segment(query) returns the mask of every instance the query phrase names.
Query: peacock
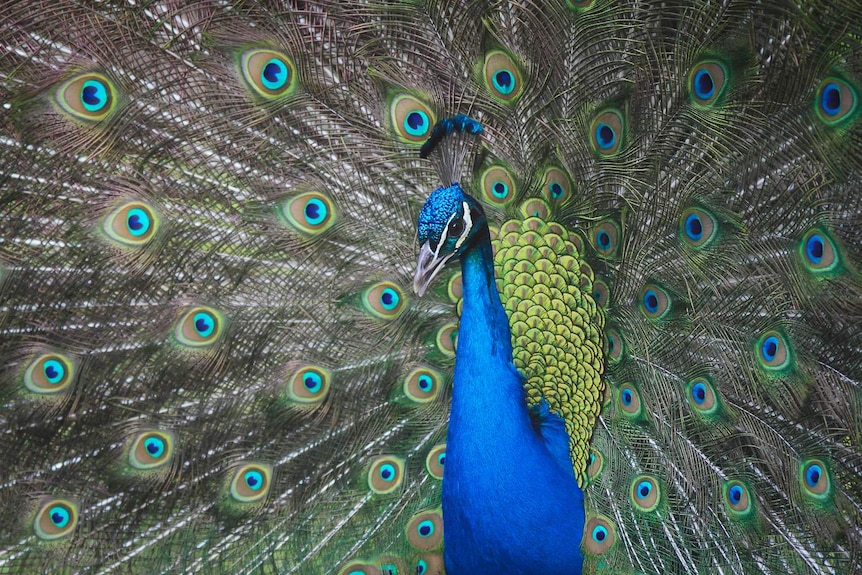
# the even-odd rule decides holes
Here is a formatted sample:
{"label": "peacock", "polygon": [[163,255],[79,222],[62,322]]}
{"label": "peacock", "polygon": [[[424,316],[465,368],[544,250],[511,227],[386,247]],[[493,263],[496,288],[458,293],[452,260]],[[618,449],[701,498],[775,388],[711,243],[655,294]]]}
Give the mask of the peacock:
{"label": "peacock", "polygon": [[0,573],[284,574],[655,573],[861,573],[862,560],[862,6],[839,0],[525,0],[370,0],[334,2],[6,0],[0,11]]}

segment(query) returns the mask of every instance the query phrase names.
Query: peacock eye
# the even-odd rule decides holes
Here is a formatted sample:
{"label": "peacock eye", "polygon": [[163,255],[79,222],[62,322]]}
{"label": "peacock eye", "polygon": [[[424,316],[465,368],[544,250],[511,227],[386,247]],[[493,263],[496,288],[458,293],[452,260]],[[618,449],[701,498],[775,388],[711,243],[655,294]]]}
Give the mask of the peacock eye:
{"label": "peacock eye", "polygon": [[463,219],[458,218],[451,221],[448,226],[448,235],[451,237],[459,237],[463,233],[464,229],[464,224]]}

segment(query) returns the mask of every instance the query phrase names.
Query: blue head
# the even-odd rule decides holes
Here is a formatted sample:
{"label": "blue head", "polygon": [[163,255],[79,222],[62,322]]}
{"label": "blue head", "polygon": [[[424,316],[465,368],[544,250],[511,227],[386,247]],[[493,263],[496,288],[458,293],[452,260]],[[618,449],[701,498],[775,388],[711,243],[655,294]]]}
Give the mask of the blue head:
{"label": "blue head", "polygon": [[419,215],[417,226],[417,236],[421,245],[414,277],[414,291],[421,297],[430,283],[447,262],[462,255],[474,244],[478,234],[484,230],[487,236],[487,220],[481,205],[473,198],[464,192],[457,182],[449,186],[435,190],[426,201]]}

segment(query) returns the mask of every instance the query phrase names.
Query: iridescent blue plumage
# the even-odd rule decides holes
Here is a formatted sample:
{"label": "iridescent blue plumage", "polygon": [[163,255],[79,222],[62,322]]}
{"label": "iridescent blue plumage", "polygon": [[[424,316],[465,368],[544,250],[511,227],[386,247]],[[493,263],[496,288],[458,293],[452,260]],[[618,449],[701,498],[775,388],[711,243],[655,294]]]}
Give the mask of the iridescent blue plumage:
{"label": "iridescent blue plumage", "polygon": [[446,475],[443,484],[443,511],[446,533],[444,556],[448,573],[580,573],[582,558],[579,548],[584,526],[583,495],[576,482],[569,457],[568,437],[560,419],[545,407],[533,411],[533,417],[527,407],[523,379],[513,364],[510,326],[495,284],[492,249],[487,221],[481,206],[456,183],[433,192],[421,211],[417,228],[421,246],[415,286],[420,294],[441,266],[454,257],[460,257],[463,284],[463,304],[459,331],[447,444]]}

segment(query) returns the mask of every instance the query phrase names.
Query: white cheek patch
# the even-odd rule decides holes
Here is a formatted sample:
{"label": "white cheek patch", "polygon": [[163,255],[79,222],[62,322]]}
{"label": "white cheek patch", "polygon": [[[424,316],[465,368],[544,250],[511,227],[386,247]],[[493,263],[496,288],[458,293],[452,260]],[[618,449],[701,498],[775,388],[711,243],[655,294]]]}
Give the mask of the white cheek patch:
{"label": "white cheek patch", "polygon": [[[465,228],[455,245],[456,250],[460,247],[470,234],[470,231],[472,227],[472,219],[470,209],[467,203],[463,201]],[[448,222],[447,227],[448,229]]]}

